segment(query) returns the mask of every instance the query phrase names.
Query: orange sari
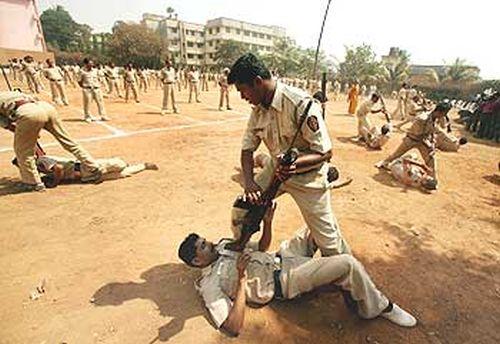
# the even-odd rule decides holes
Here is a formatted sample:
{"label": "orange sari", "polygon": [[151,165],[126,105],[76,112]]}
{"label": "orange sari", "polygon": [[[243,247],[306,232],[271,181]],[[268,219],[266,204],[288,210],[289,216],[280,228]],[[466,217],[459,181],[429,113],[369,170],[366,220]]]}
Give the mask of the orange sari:
{"label": "orange sari", "polygon": [[357,85],[353,85],[349,91],[348,96],[349,106],[348,113],[352,115],[354,115],[356,112],[358,104],[359,92],[359,86]]}

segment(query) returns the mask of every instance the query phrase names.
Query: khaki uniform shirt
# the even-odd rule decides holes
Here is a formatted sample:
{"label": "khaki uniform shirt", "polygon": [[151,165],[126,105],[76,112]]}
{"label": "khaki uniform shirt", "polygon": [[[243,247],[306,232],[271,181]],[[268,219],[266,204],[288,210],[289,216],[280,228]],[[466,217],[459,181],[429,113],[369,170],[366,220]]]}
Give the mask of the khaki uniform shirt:
{"label": "khaki uniform shirt", "polygon": [[11,123],[17,121],[17,116],[16,101],[23,100],[29,100],[34,101],[34,98],[28,95],[26,95],[20,92],[14,91],[9,91],[5,92],[0,92],[0,126],[5,128]]}
{"label": "khaki uniform shirt", "polygon": [[413,116],[415,116],[424,111],[426,111],[420,107],[416,102],[412,100],[408,100],[408,104],[407,111],[408,115]]}
{"label": "khaki uniform shirt", "polygon": [[[302,90],[277,82],[274,96],[270,106],[268,109],[260,105],[255,107],[252,112],[245,131],[242,142],[242,150],[250,150],[255,151],[263,140],[273,159],[287,151],[297,130],[299,119],[308,103],[312,98]],[[329,152],[332,148],[331,140],[328,133],[327,128],[322,116],[321,105],[314,99],[312,105],[308,113],[307,119],[303,123],[294,145],[302,154],[319,153],[323,154]]]}
{"label": "khaki uniform shirt", "polygon": [[[232,304],[232,300],[236,295],[238,279],[237,260],[241,253],[233,251],[227,250],[223,247],[230,241],[222,239],[215,247],[220,256],[214,263],[202,270],[202,275],[197,282],[197,289],[201,295],[208,310],[217,327],[220,327],[228,317]],[[275,263],[275,256],[269,253],[257,251],[256,242],[247,244],[247,248],[250,252],[251,258],[246,269],[247,275],[247,280],[245,288],[246,297],[248,302],[258,304],[265,304],[271,301],[274,296],[275,288],[273,275],[275,270],[280,269],[279,265]]]}
{"label": "khaki uniform shirt", "polygon": [[430,113],[423,113],[416,116],[412,126],[408,129],[407,136],[416,141],[421,141],[425,139],[430,139],[434,133],[435,129],[433,121],[431,117]]}
{"label": "khaki uniform shirt", "polygon": [[161,75],[161,79],[163,83],[167,83],[167,84],[176,82],[177,74],[174,68],[172,67],[166,68],[168,67],[165,67],[160,70]]}
{"label": "khaki uniform shirt", "polygon": [[135,83],[137,82],[137,78],[135,70],[125,70],[124,78],[127,83]]}
{"label": "khaki uniform shirt", "polygon": [[405,88],[401,88],[398,93],[398,99],[404,101],[406,100],[407,94],[407,90]]}
{"label": "khaki uniform shirt", "polygon": [[371,99],[362,103],[360,107],[358,109],[356,114],[359,119],[365,118],[368,114],[370,114],[375,103],[373,103]]}
{"label": "khaki uniform shirt", "polygon": [[35,75],[37,71],[36,68],[37,65],[36,62],[23,62],[23,70],[27,73],[31,75]]}
{"label": "khaki uniform shirt", "polygon": [[199,82],[199,72],[197,71],[191,71],[188,73],[188,77],[190,81],[191,82],[196,83],[194,82]]}
{"label": "khaki uniform shirt", "polygon": [[58,66],[54,66],[54,67],[45,68],[44,71],[44,76],[51,81],[59,81],[63,79],[63,73],[62,69]]}
{"label": "khaki uniform shirt", "polygon": [[224,89],[228,89],[229,85],[228,83],[228,79],[226,75],[222,74],[221,74],[218,80],[220,87]]}
{"label": "khaki uniform shirt", "polygon": [[100,86],[97,68],[93,68],[89,71],[85,70],[87,69],[82,68],[80,71],[79,76],[79,82],[81,82],[84,88],[99,88]]}

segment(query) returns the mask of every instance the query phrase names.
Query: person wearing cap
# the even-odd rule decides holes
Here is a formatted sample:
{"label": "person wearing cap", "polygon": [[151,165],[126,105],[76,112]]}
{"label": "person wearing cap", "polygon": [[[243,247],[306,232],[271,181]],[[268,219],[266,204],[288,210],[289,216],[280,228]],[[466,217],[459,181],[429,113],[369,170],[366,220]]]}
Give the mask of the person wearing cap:
{"label": "person wearing cap", "polygon": [[128,63],[125,67],[124,76],[123,74],[124,79],[125,89],[125,102],[128,102],[130,92],[132,92],[135,102],[138,103],[140,102],[138,96],[138,88],[137,90],[138,79],[136,71],[133,67],[133,63]]}
{"label": "person wearing cap", "polygon": [[229,86],[228,82],[229,68],[224,68],[222,72],[219,77],[218,83],[220,88],[220,96],[219,107],[219,111],[222,111],[223,109],[225,99],[226,103],[227,110],[231,110],[231,108],[229,102]]}
{"label": "person wearing cap", "polygon": [[64,83],[64,73],[60,67],[55,65],[53,61],[49,59],[46,60],[47,66],[43,71],[43,75],[49,80],[52,97],[53,102],[58,105],[62,102],[65,106],[69,105],[66,94]]}
{"label": "person wearing cap", "polygon": [[280,248],[277,252],[267,252],[272,238],[272,223],[276,205],[272,204],[264,215],[262,235],[258,242],[249,242],[242,253],[227,249],[232,240],[222,239],[215,243],[209,241],[195,233],[189,234],[179,246],[178,256],[187,265],[201,270],[201,275],[195,285],[215,326],[234,336],[238,335],[243,331],[246,304],[265,305],[274,300],[290,300],[308,292],[335,288],[340,289],[348,308],[364,319],[384,318],[399,326],[412,327],[418,323],[415,317],[394,303],[378,289],[361,263],[351,255],[347,254],[325,257],[313,257],[317,248],[311,232],[306,228],[297,231],[294,237],[281,243]]}
{"label": "person wearing cap", "polygon": [[[287,193],[291,195],[298,206],[306,223],[310,229],[315,240],[324,256],[351,252],[343,237],[331,206],[331,199],[327,176],[332,153],[332,145],[322,113],[321,104],[304,91],[273,80],[268,69],[261,60],[251,53],[242,55],[234,64],[228,76],[228,83],[235,85],[243,100],[247,100],[253,107],[242,141],[240,161],[244,178],[244,196],[250,203],[259,204],[263,192],[270,184],[275,175],[283,181],[278,191],[278,196]],[[254,154],[262,142],[267,146],[271,159],[258,174],[254,177]],[[279,162],[280,157],[289,149],[292,142],[299,155],[296,161],[291,166],[282,166]],[[238,220],[246,215],[247,210],[233,207],[233,219]],[[235,238],[240,233],[234,233]]]}
{"label": "person wearing cap", "polygon": [[40,93],[43,88],[39,76],[37,69],[38,65],[34,60],[32,56],[28,55],[24,57],[24,58],[22,63],[23,67],[22,71],[24,72],[27,82],[29,88],[32,93]]}
{"label": "person wearing cap", "polygon": [[105,76],[108,83],[108,96],[112,94],[115,89],[116,93],[119,98],[123,98],[122,94],[121,93],[118,80],[119,80],[119,73],[118,69],[113,62],[110,62],[105,68]]}
{"label": "person wearing cap", "polygon": [[376,114],[382,112],[387,113],[385,109],[382,106],[378,109],[372,109],[379,101],[380,97],[377,93],[373,93],[370,98],[364,101],[361,105],[356,112],[358,123],[358,137],[366,142],[366,138],[365,134],[371,132],[373,127],[374,127],[371,123],[368,117],[369,114]]}
{"label": "person wearing cap", "polygon": [[62,146],[66,150],[72,154],[82,162],[82,168],[88,172],[83,181],[94,181],[101,177],[101,172],[98,164],[87,151],[72,139],[66,131],[59,118],[56,109],[50,104],[44,101],[38,101],[34,97],[18,92],[0,92],[0,126],[15,132],[14,133],[14,149],[18,163],[22,181],[21,188],[24,191],[42,191],[45,189],[36,167],[35,156],[35,151],[38,138],[41,130],[44,129],[51,133],[54,137]]}
{"label": "person wearing cap", "polygon": [[377,163],[375,167],[382,168],[387,168],[390,163],[412,149],[416,148],[421,154],[426,166],[430,168],[430,175],[437,181],[437,167],[435,153],[435,137],[436,127],[435,122],[440,118],[446,116],[450,108],[449,105],[442,103],[438,103],[432,112],[417,115],[405,138],[395,152],[385,159]]}
{"label": "person wearing cap", "polygon": [[393,118],[395,119],[399,119],[403,120],[406,118],[405,105],[407,94],[408,85],[405,83],[403,83],[398,93],[397,94],[397,106],[393,113]]}
{"label": "person wearing cap", "polygon": [[[408,92],[408,97],[411,97],[411,99],[407,99],[405,104],[405,114],[406,116],[396,127],[400,129],[406,124],[411,122],[415,120],[416,116],[421,113],[428,111],[425,106],[418,104],[421,99],[419,95],[415,92]],[[444,118],[441,119],[444,120]]]}
{"label": "person wearing cap", "polygon": [[172,105],[172,109],[174,113],[178,113],[178,109],[176,105],[175,96],[175,84],[176,82],[180,84],[180,80],[178,80],[176,71],[172,65],[170,60],[166,58],[165,63],[165,67],[161,69],[160,74],[160,79],[163,85],[163,98],[161,114],[164,115],[169,111],[168,108],[169,98],[171,99]]}
{"label": "person wearing cap", "polygon": [[198,103],[202,102],[199,99],[199,88],[200,74],[198,70],[193,66],[192,65],[187,75],[187,79],[189,80],[189,98],[188,102],[191,103],[192,101],[192,96],[194,92],[196,102]]}
{"label": "person wearing cap", "polygon": [[95,120],[90,114],[90,107],[91,99],[95,101],[97,106],[99,115],[103,121],[110,120],[107,116],[101,91],[98,73],[93,64],[92,60],[88,58],[84,58],[83,61],[84,66],[81,69],[79,73],[78,83],[82,90],[83,104],[84,120],[89,123]]}

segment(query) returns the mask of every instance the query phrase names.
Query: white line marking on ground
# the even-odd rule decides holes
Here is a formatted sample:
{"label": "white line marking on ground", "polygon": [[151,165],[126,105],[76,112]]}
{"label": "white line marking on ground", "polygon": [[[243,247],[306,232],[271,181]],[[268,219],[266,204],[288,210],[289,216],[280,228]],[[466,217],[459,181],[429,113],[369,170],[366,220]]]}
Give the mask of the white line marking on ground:
{"label": "white line marking on ground", "polygon": [[[247,117],[240,118],[236,118],[223,120],[207,121],[197,121],[197,123],[167,127],[153,128],[127,132],[123,132],[122,134],[114,134],[102,136],[92,137],[75,140],[80,143],[86,142],[90,142],[120,138],[135,136],[147,133],[165,132],[170,131],[194,128],[213,125],[218,125],[227,123],[234,122],[242,121],[247,119]],[[8,152],[13,151],[13,147],[4,147],[0,149],[0,153]],[[49,142],[51,143],[44,144],[43,147],[50,147],[59,145],[59,142]]]}

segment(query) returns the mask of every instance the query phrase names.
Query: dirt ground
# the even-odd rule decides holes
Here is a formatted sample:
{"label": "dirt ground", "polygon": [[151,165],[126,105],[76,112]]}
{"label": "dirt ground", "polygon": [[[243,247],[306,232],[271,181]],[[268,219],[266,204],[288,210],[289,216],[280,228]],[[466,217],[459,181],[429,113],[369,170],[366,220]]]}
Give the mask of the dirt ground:
{"label": "dirt ground", "polygon": [[[417,316],[420,325],[412,329],[402,329],[382,319],[361,320],[348,312],[339,293],[313,293],[287,302],[274,302],[266,307],[248,310],[244,330],[236,340],[214,329],[192,283],[199,272],[183,265],[177,258],[177,246],[188,233],[196,231],[214,240],[229,235],[230,207],[241,187],[231,179],[239,162],[240,142],[250,108],[232,91],[233,111],[217,112],[218,93],[211,84],[212,90],[201,93],[202,104],[188,104],[186,90],[179,95],[181,115],[160,116],[161,92],[154,89],[141,96],[141,104],[126,103],[118,99],[106,99],[106,107],[112,121],[107,124],[82,122],[80,91],[69,88],[71,107],[60,107],[60,114],[68,130],[96,157],[118,156],[129,162],[151,161],[159,165],[160,171],[146,171],[130,178],[94,185],[64,185],[43,193],[14,194],[12,184],[19,179],[17,171],[10,163],[12,156],[12,134],[0,131],[0,286],[0,343],[266,343],[500,343],[500,177],[497,166],[500,159],[500,146],[469,137],[470,142],[457,153],[438,153],[439,191],[431,195],[400,186],[386,173],[381,173],[372,165],[398,146],[403,134],[398,131],[383,151],[370,151],[350,141],[356,130],[356,119],[347,115],[345,100],[328,104],[327,122],[334,143],[333,156],[343,178],[352,177],[353,183],[332,193],[334,209],[344,235],[379,287],[392,299]],[[272,248],[302,225],[301,213],[288,195],[279,198]],[[45,132],[41,140],[50,155],[67,155]],[[37,300],[30,300],[30,293],[45,279],[45,293]]]}

